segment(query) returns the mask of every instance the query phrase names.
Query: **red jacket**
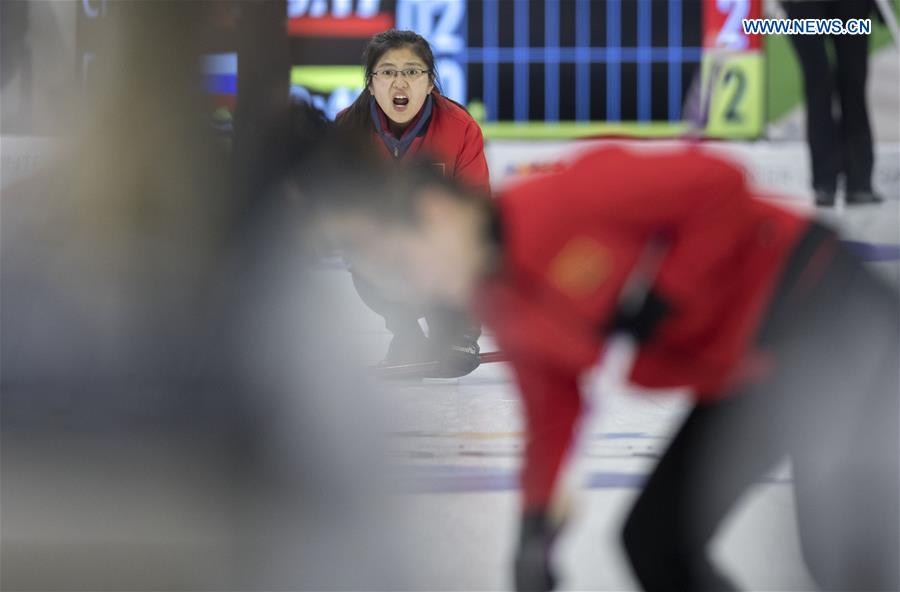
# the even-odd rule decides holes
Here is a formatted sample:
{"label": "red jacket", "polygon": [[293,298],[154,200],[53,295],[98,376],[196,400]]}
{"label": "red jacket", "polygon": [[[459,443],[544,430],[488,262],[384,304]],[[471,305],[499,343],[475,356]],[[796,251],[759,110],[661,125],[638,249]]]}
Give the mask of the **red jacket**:
{"label": "red jacket", "polygon": [[734,380],[749,349],[785,258],[808,223],[802,217],[752,197],[738,168],[693,149],[639,156],[618,148],[603,148],[587,154],[559,172],[530,179],[503,192],[497,201],[503,245],[501,268],[481,286],[474,306],[510,358],[523,397],[529,436],[522,480],[527,508],[547,504],[561,463],[569,447],[581,403],[577,385],[580,374],[596,363],[603,349],[604,330],[613,317],[623,285],[652,237],[668,236],[666,251],[654,283],[654,290],[672,309],[658,326],[652,340],[640,348],[630,378],[636,384],[648,387],[692,386],[701,400],[719,396]]}
{"label": "red jacket", "polygon": [[[423,151],[438,159],[435,163],[443,169],[444,174],[485,195],[490,195],[490,186],[489,173],[484,152],[484,139],[479,125],[465,110],[439,93],[433,92],[431,96],[433,101],[430,118],[425,128],[424,133],[415,138],[406,153],[402,156],[401,161],[411,158],[414,154]],[[374,142],[390,157],[392,152],[375,132]],[[378,112],[384,117],[379,107]]]}

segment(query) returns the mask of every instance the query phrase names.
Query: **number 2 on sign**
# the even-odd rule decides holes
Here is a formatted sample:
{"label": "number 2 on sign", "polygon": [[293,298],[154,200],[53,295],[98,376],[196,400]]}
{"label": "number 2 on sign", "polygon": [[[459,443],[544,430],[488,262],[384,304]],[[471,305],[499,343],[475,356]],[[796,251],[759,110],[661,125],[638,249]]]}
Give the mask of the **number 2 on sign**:
{"label": "number 2 on sign", "polygon": [[742,20],[748,17],[750,10],[750,0],[716,0],[716,7],[719,12],[727,14],[728,16],[719,33],[716,39],[716,47],[724,49],[741,50],[747,49],[748,45],[748,40],[747,36],[743,34],[742,26]]}

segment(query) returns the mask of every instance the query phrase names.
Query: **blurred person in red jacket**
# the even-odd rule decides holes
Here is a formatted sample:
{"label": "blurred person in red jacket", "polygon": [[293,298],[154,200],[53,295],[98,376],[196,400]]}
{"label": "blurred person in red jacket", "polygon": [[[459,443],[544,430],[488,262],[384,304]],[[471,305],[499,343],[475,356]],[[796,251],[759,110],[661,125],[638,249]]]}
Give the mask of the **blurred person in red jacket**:
{"label": "blurred person in red jacket", "polygon": [[696,403],[647,481],[625,525],[622,540],[637,578],[646,590],[734,590],[734,585],[707,557],[709,541],[742,494],[786,456],[792,460],[798,527],[807,565],[820,586],[829,589],[896,589],[900,523],[898,459],[898,326],[897,292],[870,273],[831,231],[813,220],[760,199],[747,186],[741,170],[694,148],[642,155],[615,147],[592,150],[557,172],[528,179],[502,192],[495,201],[481,200],[425,167],[386,172],[378,167],[307,192],[312,197],[322,190],[320,228],[359,261],[359,271],[376,282],[391,280],[425,300],[471,307],[484,319],[511,362],[523,400],[528,438],[522,475],[523,511],[515,571],[517,590],[549,590],[556,584],[551,561],[552,542],[559,530],[560,479],[584,405],[579,381],[601,361],[612,334],[630,333],[637,343],[629,381],[646,388],[691,387]]}
{"label": "blurred person in red jacket", "polygon": [[[484,153],[484,141],[479,125],[462,106],[441,94],[433,53],[427,41],[415,32],[392,29],[373,36],[364,53],[365,88],[350,107],[338,114],[337,123],[343,129],[372,137],[376,150],[398,163],[405,163],[421,152],[432,155],[431,164],[443,175],[460,183],[485,196],[490,195],[489,173]],[[465,314],[447,306],[424,310],[376,289],[363,277],[351,269],[356,290],[370,308],[385,318],[386,327],[394,335],[383,363],[389,365],[436,360],[440,362],[435,376],[452,377],[468,374],[478,366],[480,327]],[[417,320],[424,316],[428,322],[429,338],[425,337]]]}

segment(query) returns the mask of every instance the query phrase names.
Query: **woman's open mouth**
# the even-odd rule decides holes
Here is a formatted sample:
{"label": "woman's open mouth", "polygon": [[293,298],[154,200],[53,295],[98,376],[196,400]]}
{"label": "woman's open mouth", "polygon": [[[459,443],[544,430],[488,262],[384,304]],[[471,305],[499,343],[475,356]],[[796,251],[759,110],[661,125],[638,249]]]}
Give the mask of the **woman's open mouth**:
{"label": "woman's open mouth", "polygon": [[395,95],[392,100],[395,109],[400,112],[405,111],[409,102],[409,97],[405,95]]}

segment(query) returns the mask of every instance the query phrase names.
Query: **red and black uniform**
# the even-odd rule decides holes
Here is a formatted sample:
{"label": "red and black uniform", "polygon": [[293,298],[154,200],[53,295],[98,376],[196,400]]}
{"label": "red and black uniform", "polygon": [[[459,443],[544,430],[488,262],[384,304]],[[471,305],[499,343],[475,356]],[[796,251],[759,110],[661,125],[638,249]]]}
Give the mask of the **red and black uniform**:
{"label": "red and black uniform", "polygon": [[[655,327],[638,350],[630,381],[645,387],[692,387],[699,403],[648,483],[626,530],[626,545],[639,579],[649,589],[730,589],[702,553],[717,524],[743,490],[787,453],[794,459],[798,491],[807,487],[804,459],[830,450],[828,433],[843,429],[835,419],[841,401],[852,400],[859,415],[847,416],[848,425],[897,409],[897,394],[887,370],[897,360],[896,296],[871,277],[839,244],[833,234],[804,217],[753,197],[738,168],[694,150],[640,156],[615,147],[589,152],[560,172],[527,180],[503,192],[496,203],[500,266],[481,286],[474,305],[511,361],[523,399],[529,435],[522,478],[526,516],[545,510],[569,450],[581,408],[578,378],[602,356],[605,340],[618,322],[620,294],[649,244],[663,241],[666,249],[645,302],[654,304]],[[885,489],[869,503],[878,503],[886,518],[897,517],[896,483],[879,478]],[[890,466],[900,442],[895,413],[884,425],[880,442],[894,453],[878,467]],[[820,508],[807,501],[820,531],[834,513],[852,508]],[[878,319],[865,334],[841,318],[856,313]],[[788,428],[785,418],[825,426],[823,432]],[[869,537],[896,549],[896,539],[882,528]],[[854,350],[860,341],[874,343],[874,362]],[[854,530],[837,527],[815,534],[832,538]],[[837,575],[812,568],[822,582],[841,581]],[[861,548],[872,549],[866,541],[850,537]],[[853,279],[852,283],[834,277],[837,272]],[[831,314],[822,306],[842,309]],[[873,373],[853,381],[868,369]]]}
{"label": "red and black uniform", "polygon": [[[445,176],[486,197],[491,194],[489,173],[485,157],[483,135],[477,122],[460,106],[436,92],[431,92],[419,112],[398,137],[391,132],[387,116],[378,105],[374,97],[370,97],[368,106],[372,124],[373,143],[389,157],[401,162],[426,155]],[[437,376],[459,376],[472,371],[478,364],[478,340],[481,332],[479,324],[471,319],[467,313],[446,308],[421,310],[387,299],[366,279],[353,272],[354,284],[363,301],[374,311],[384,317],[387,329],[394,335],[385,362],[390,364],[438,360],[441,367]],[[424,316],[428,322],[429,338],[427,342],[417,321]]]}
{"label": "red and black uniform", "polygon": [[391,133],[387,118],[374,99],[370,99],[370,110],[373,121],[375,142],[389,155],[402,161],[422,152],[428,155],[447,177],[457,180],[462,184],[485,195],[490,195],[489,173],[484,152],[484,139],[478,123],[460,106],[438,93],[433,92],[427,98],[419,112],[406,128],[400,138]]}

